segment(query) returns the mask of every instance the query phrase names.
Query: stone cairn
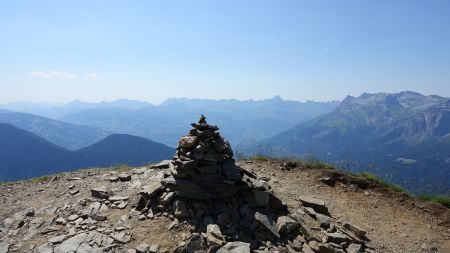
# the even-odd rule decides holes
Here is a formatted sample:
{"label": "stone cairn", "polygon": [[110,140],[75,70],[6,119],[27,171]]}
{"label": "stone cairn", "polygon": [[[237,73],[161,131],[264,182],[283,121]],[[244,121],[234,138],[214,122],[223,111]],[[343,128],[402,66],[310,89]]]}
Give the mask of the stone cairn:
{"label": "stone cairn", "polygon": [[[240,167],[236,166],[231,145],[218,134],[219,127],[207,123],[203,114],[198,123],[193,123],[189,134],[180,139],[177,151],[172,160],[154,167],[167,169],[161,174],[161,180],[146,187],[140,193],[141,197],[135,207],[143,216],[152,217],[154,213],[166,213],[175,218],[169,229],[174,229],[182,223],[189,224],[195,232],[191,238],[177,247],[175,252],[237,252],[242,253],[267,249],[276,250],[280,252],[312,252],[308,245],[308,240],[321,246],[322,238],[316,235],[303,223],[303,219],[297,214],[290,214],[286,205],[274,195],[270,185],[262,178],[258,179],[255,174]],[[329,251],[325,248],[315,252],[346,252],[337,250],[342,247],[337,244],[336,248],[329,246]],[[347,239],[339,238],[343,241],[335,240],[339,244]]]}
{"label": "stone cairn", "polygon": [[193,126],[188,135],[181,138],[177,150],[177,152],[173,159],[173,163],[169,164],[169,169],[173,177],[172,185],[179,196],[183,198],[192,199],[217,199],[231,197],[237,193],[237,185],[242,179],[239,168],[235,164],[233,157],[233,152],[229,143],[222,138],[218,132],[218,127],[207,123],[205,117],[202,115],[198,123],[190,124]]}

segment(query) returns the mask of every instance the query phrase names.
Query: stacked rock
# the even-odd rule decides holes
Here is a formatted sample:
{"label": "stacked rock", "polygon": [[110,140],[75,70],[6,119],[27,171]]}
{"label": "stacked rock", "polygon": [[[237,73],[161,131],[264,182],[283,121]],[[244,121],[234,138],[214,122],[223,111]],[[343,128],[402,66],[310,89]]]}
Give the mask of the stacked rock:
{"label": "stacked rock", "polygon": [[173,178],[169,178],[172,182],[173,189],[179,197],[190,199],[215,199],[231,197],[237,193],[237,184],[241,181],[242,177],[239,169],[235,164],[233,157],[233,152],[229,143],[222,138],[218,132],[218,127],[207,123],[205,117],[202,115],[198,123],[193,123],[189,134],[180,139],[176,154],[173,159],[173,162],[169,164],[169,169]]}

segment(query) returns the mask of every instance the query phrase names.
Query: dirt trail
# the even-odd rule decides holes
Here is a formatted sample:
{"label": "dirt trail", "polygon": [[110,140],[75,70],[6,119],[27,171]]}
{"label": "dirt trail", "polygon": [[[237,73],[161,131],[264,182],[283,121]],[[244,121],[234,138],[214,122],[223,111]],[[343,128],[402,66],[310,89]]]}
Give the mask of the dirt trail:
{"label": "dirt trail", "polygon": [[324,200],[329,209],[332,216],[343,222],[351,222],[368,230],[368,237],[371,241],[370,245],[379,252],[440,252],[445,253],[450,252],[450,209],[437,204],[409,199],[402,194],[395,193],[382,188],[361,189],[350,184],[337,183],[333,188],[317,180],[331,173],[327,170],[317,170],[298,167],[289,171],[280,169],[281,162],[242,161],[239,165],[255,170],[259,176],[263,175],[273,178],[270,182],[276,195],[286,202],[291,209],[296,210],[300,207],[298,196],[303,195],[315,197]]}

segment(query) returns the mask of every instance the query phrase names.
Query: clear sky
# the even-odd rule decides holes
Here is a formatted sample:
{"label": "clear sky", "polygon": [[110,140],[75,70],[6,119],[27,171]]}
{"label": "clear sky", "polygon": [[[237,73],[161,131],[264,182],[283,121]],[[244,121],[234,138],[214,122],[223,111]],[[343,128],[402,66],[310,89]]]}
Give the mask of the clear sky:
{"label": "clear sky", "polygon": [[276,95],[295,100],[321,100],[342,99],[347,95],[358,95],[364,92],[393,92],[407,90],[450,97],[450,0],[418,1],[364,0],[252,1],[184,1],[94,1],[24,1],[6,0],[0,2],[0,103],[16,101],[63,102],[78,99],[88,101],[111,100],[119,98],[139,99],[157,103],[169,97],[261,99]]}

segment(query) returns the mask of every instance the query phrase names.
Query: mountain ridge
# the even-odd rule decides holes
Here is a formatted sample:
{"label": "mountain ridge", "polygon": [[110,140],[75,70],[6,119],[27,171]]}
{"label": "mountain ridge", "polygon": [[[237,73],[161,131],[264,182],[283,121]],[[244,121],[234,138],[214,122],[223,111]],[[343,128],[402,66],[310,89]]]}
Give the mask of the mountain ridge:
{"label": "mountain ridge", "polygon": [[74,151],[66,149],[50,142],[32,133],[7,123],[0,123],[0,181],[8,181],[38,176],[53,173],[81,168],[96,166],[109,166],[126,164],[135,166],[144,164],[154,161],[170,158],[175,150],[162,144],[158,143],[139,137],[122,134],[117,134],[111,135],[102,140],[87,147]]}
{"label": "mountain ridge", "polygon": [[16,112],[7,110],[0,110],[0,122],[10,124],[33,133],[55,144],[73,150],[83,147],[88,146],[112,133],[107,131],[90,126],[69,123],[27,113]]}
{"label": "mountain ridge", "polygon": [[[325,161],[334,163],[344,168],[357,171],[368,170],[382,177],[391,177],[394,182],[398,183],[413,191],[425,193],[434,191],[450,195],[450,141],[448,137],[450,132],[450,107],[449,98],[434,96],[426,96],[412,92],[363,94],[359,97],[348,97],[332,112],[317,117],[309,121],[298,125],[291,129],[259,143],[261,147],[258,152],[301,157],[313,156]],[[410,159],[411,164],[404,164],[402,159]]]}

